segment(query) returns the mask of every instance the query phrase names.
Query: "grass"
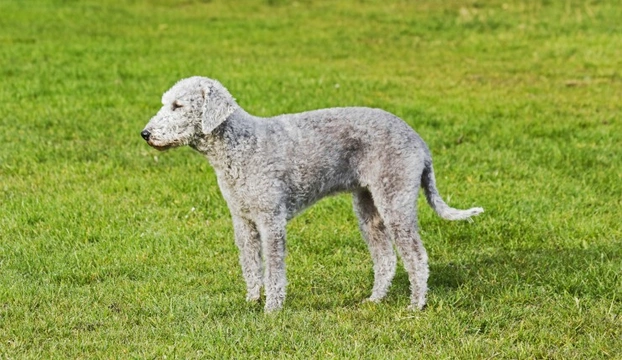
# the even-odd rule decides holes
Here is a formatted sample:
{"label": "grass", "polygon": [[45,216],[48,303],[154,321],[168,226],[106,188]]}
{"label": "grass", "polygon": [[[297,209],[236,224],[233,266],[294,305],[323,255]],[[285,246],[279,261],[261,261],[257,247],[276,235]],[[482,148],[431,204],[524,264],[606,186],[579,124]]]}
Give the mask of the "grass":
{"label": "grass", "polygon": [[[353,1],[288,0],[200,1],[8,1],[0,2],[0,144],[0,358],[555,358],[559,359],[622,358],[622,119],[622,7],[618,1]],[[138,132],[159,107],[160,94],[180,78],[197,74],[219,79],[251,114],[268,115],[341,105],[379,106],[402,117],[420,133],[432,149],[441,194],[455,207],[483,206],[487,212],[471,223],[442,222],[420,199],[422,233],[431,259],[429,307],[422,313],[407,313],[408,280],[400,267],[387,301],[377,305],[360,303],[370,292],[373,279],[371,261],[358,232],[347,194],[324,200],[290,223],[288,230],[288,297],[284,311],[267,317],[259,305],[246,304],[228,212],[208,162],[187,148],[159,154],[143,143]]]}

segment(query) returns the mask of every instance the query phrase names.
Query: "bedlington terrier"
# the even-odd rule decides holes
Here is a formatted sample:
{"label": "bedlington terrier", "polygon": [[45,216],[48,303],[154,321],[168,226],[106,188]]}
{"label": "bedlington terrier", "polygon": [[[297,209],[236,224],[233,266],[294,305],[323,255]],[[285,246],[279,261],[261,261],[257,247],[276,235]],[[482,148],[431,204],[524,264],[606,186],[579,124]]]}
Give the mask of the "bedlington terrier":
{"label": "bedlington terrier", "polygon": [[422,309],[425,305],[429,270],[427,254],[418,232],[416,201],[421,186],[430,205],[440,217],[450,220],[467,219],[484,211],[479,207],[463,210],[451,208],[443,200],[437,190],[430,152],[423,140],[403,120],[383,110],[359,107],[334,108],[263,118],[250,115],[239,106],[231,95],[218,81],[202,77],[191,77],[180,81],[162,95],[163,106],[140,133],[149,145],[159,150],[188,145],[207,157],[216,172],[218,184],[232,216],[236,244],[240,252],[240,261],[247,288],[247,301],[259,301],[262,285],[265,292],[265,312],[282,309],[286,291],[285,256],[286,223],[299,212],[325,196],[341,192],[351,192],[360,230],[368,246],[373,261],[374,281],[372,292],[367,301],[378,302],[385,297],[395,273],[397,260],[392,243],[396,247],[406,268],[411,286],[410,309]]}

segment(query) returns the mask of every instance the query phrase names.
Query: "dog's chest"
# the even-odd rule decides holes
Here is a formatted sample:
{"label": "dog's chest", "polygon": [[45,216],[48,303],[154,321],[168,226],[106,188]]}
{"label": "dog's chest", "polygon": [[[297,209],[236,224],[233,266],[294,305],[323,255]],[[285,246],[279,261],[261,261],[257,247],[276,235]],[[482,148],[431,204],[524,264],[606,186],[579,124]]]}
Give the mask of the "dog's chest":
{"label": "dog's chest", "polygon": [[274,211],[276,200],[283,197],[279,195],[280,187],[271,179],[260,176],[255,176],[258,174],[248,174],[236,168],[232,168],[225,171],[217,171],[218,184],[232,214],[252,218],[252,215],[261,212]]}

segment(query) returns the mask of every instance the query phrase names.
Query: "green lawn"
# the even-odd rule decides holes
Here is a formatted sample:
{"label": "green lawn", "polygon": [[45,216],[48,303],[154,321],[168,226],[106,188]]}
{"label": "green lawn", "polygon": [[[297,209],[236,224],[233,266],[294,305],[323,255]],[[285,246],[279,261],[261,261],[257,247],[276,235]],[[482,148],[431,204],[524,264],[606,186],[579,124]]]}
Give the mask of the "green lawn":
{"label": "green lawn", "polygon": [[[518,1],[276,0],[28,1],[0,0],[0,359],[43,358],[313,358],[376,359],[537,358],[572,359],[622,358],[622,4],[617,0]],[[425,312],[408,313],[408,278],[400,266],[387,300],[380,304],[361,304],[370,293],[373,280],[371,259],[358,231],[348,194],[323,200],[288,225],[288,297],[283,312],[264,316],[261,305],[247,304],[229,217],[210,165],[188,148],[159,153],[146,145],[138,133],[160,106],[160,95],[178,79],[197,74],[220,80],[250,113],[264,116],[335,106],[357,105],[383,108],[403,118],[426,140],[433,152],[439,190],[453,207],[483,206],[487,211],[472,223],[443,221],[420,199],[420,222],[431,265],[429,301]]]}

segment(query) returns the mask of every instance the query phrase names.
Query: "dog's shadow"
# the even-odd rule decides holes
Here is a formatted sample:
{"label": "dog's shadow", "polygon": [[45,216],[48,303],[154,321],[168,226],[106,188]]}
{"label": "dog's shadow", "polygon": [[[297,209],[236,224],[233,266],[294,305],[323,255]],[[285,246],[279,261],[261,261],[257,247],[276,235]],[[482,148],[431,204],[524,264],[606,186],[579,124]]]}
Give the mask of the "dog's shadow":
{"label": "dog's shadow", "polygon": [[[620,299],[622,292],[620,285],[619,266],[622,261],[622,246],[607,245],[582,249],[543,249],[505,250],[500,249],[492,254],[475,255],[475,260],[438,263],[431,264],[429,284],[430,291],[436,298],[451,297],[463,288],[468,295],[466,305],[471,298],[473,306],[479,306],[480,300],[498,297],[505,292],[519,290],[537,293],[538,289],[557,294],[571,294],[576,297],[603,297]],[[401,295],[408,292],[408,280],[405,273],[396,279]]]}
{"label": "dog's shadow", "polygon": [[[622,288],[620,284],[619,265],[622,261],[622,246],[613,244],[608,246],[593,247],[585,249],[551,249],[499,250],[492,253],[477,255],[468,261],[431,262],[430,266],[429,291],[429,306],[434,306],[434,302],[446,299],[445,303],[457,303],[456,298],[460,298],[460,306],[473,307],[480,306],[482,300],[498,298],[505,292],[520,289],[531,291],[538,288],[543,289],[548,293],[569,294],[578,297],[588,296],[595,298],[602,297],[622,299]],[[338,308],[357,308],[368,295],[373,284],[373,274],[371,269],[368,273],[337,284],[321,284],[311,293],[299,294],[303,289],[295,289],[289,293],[290,299],[287,306],[294,310],[300,309],[328,310]],[[382,303],[395,304],[408,303],[410,291],[408,277],[400,263],[388,295]],[[459,292],[464,292],[459,296],[455,296]]]}

